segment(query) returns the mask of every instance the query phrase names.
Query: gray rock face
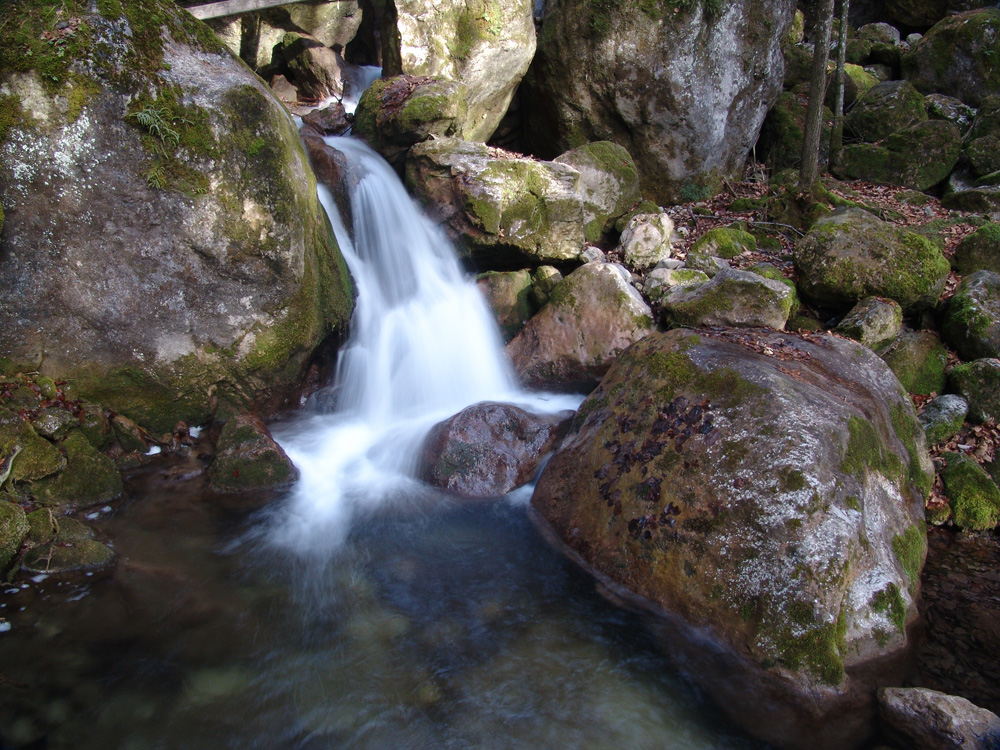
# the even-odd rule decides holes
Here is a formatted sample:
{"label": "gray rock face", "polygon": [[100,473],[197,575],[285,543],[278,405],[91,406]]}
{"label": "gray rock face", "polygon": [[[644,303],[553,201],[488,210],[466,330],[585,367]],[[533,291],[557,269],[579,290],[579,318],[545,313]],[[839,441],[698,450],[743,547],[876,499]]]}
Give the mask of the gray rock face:
{"label": "gray rock face", "polygon": [[1000,274],[985,270],[975,272],[964,278],[949,301],[942,326],[942,334],[946,342],[953,346],[964,359],[1000,356]]}
{"label": "gray rock face", "polygon": [[81,93],[74,108],[67,92],[50,96],[35,72],[0,74],[1,90],[19,97],[25,120],[11,129],[0,146],[0,198],[6,214],[0,270],[0,354],[29,370],[73,380],[82,396],[126,414],[158,434],[171,430],[179,419],[203,425],[216,407],[224,415],[259,398],[287,393],[320,343],[348,320],[352,303],[349,278],[315,193],[315,185],[292,122],[264,84],[220,46],[193,42],[205,29],[170,2],[155,3],[156,12],[171,18],[174,39],[164,30],[162,68],[151,74],[137,61],[128,20],[86,15],[94,41],[74,65],[91,92]]}
{"label": "gray rock face", "polygon": [[629,274],[623,267],[594,262],[586,264],[572,272],[553,289],[547,305],[529,321],[507,347],[507,351],[523,383],[533,387],[575,389],[591,388],[605,373],[619,354],[634,342],[650,333],[653,328],[652,312],[627,279]]}
{"label": "gray rock face", "polygon": [[624,353],[579,410],[570,431],[542,473],[531,502],[544,533],[594,573],[621,600],[654,613],[663,648],[746,730],[781,748],[839,749],[858,745],[874,729],[874,687],[891,681],[908,644],[907,626],[917,618],[916,600],[925,546],[923,504],[933,476],[922,433],[907,395],[876,354],[852,341],[818,334],[806,337],[757,330],[701,331],[678,329],[645,337]]}
{"label": "gray rock face", "polygon": [[488,2],[444,3],[433,0],[395,0],[395,21],[386,13],[390,27],[382,30],[383,39],[398,39],[398,48],[385,57],[384,66],[386,75],[438,76],[462,83],[468,90],[468,106],[462,131],[469,140],[485,141],[491,136],[505,113],[517,86],[532,60],[536,45],[532,0],[492,0]]}
{"label": "gray rock face", "polygon": [[546,157],[589,141],[610,140],[625,146],[637,164],[645,195],[663,205],[706,196],[721,187],[721,180],[741,169],[766,113],[780,93],[784,71],[779,41],[792,20],[794,4],[785,0],[737,1],[719,4],[717,12],[706,13],[704,4],[693,2],[677,13],[669,5],[625,3],[595,3],[590,0],[563,0],[547,4],[536,58],[526,79],[530,131],[535,151]]}
{"label": "gray rock face", "polygon": [[963,698],[923,688],[885,688],[878,691],[879,712],[883,722],[892,734],[900,738],[905,746],[918,750],[992,750],[1000,745],[1000,717],[988,710],[981,708]]}
{"label": "gray rock face", "polygon": [[471,406],[449,419],[435,426],[427,436],[422,451],[420,475],[429,483],[467,497],[493,497],[505,494],[533,479],[542,462],[568,428],[572,412],[546,416],[534,415],[512,405],[486,402]]}
{"label": "gray rock face", "polygon": [[793,289],[782,282],[766,278],[751,272],[726,268],[720,271],[708,282],[695,287],[675,286],[661,300],[664,317],[671,322],[697,327],[704,326],[762,327],[779,329],[783,328],[789,316],[794,293]]}
{"label": "gray rock face", "polygon": [[572,260],[579,256],[584,244],[584,208],[579,193],[580,172],[567,165],[516,157],[490,148],[483,144],[448,138],[440,138],[415,145],[410,152],[406,167],[406,183],[427,206],[430,214],[443,222],[450,234],[476,258],[510,263],[515,260],[538,263]]}

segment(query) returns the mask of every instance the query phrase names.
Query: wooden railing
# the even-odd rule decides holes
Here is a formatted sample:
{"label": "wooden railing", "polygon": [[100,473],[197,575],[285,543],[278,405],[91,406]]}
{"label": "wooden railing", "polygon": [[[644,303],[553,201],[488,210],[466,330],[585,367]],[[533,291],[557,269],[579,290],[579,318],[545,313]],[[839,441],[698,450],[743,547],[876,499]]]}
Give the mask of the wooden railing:
{"label": "wooden railing", "polygon": [[186,10],[200,20],[236,15],[299,2],[304,0],[221,0],[221,1],[186,7]]}

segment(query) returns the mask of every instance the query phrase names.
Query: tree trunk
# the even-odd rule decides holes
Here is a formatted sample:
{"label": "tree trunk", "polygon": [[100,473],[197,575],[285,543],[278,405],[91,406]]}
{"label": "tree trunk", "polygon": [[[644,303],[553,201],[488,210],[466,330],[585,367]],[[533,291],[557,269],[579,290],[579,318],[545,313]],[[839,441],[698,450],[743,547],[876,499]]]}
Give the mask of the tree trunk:
{"label": "tree trunk", "polygon": [[821,0],[813,36],[815,47],[811,76],[809,101],[807,110],[798,188],[800,194],[811,194],[813,188],[817,179],[827,68],[830,46],[832,23],[835,7],[835,0]]}
{"label": "tree trunk", "polygon": [[835,164],[843,143],[845,70],[848,29],[848,20],[850,0],[841,0],[839,37],[835,87],[834,118],[830,146],[830,163]]}

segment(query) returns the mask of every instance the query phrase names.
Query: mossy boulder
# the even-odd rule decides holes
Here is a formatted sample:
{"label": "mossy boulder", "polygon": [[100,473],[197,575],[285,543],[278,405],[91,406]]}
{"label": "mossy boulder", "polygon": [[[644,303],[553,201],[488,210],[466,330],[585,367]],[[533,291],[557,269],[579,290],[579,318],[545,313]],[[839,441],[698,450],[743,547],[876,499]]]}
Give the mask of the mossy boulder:
{"label": "mossy boulder", "polygon": [[987,270],[974,272],[963,279],[948,302],[941,329],[944,340],[956,349],[962,358],[968,360],[985,357],[1000,357],[1000,274]]}
{"label": "mossy boulder", "polygon": [[837,333],[853,339],[876,352],[897,338],[902,326],[902,308],[893,300],[887,300],[873,297],[860,300],[844,317],[836,327]]}
{"label": "mossy boulder", "polygon": [[536,310],[532,297],[533,280],[531,274],[527,269],[513,272],[487,272],[477,277],[477,285],[486,298],[488,304],[495,316],[505,341],[509,341],[520,329]]}
{"label": "mossy boulder", "polygon": [[1000,223],[987,223],[963,239],[955,250],[952,261],[956,271],[963,276],[982,270],[1000,273]]}
{"label": "mossy boulder", "polygon": [[0,411],[0,451],[16,445],[22,449],[11,464],[9,479],[14,482],[32,482],[54,474],[62,470],[66,465],[66,459],[51,442],[38,435],[28,422],[7,411]]}
{"label": "mossy boulder", "polygon": [[788,285],[747,271],[726,269],[719,271],[709,282],[695,286],[674,286],[661,298],[661,307],[665,322],[689,326],[718,326],[783,328],[790,314],[794,292]]}
{"label": "mossy boulder", "polygon": [[949,452],[943,454],[946,466],[940,471],[952,513],[952,519],[956,526],[963,529],[980,531],[994,529],[1000,522],[1000,490],[986,471],[972,458],[962,454]]}
{"label": "mossy boulder", "polygon": [[442,3],[435,0],[394,0],[394,12],[382,14],[382,62],[385,75],[435,76],[462,83],[468,92],[462,132],[469,140],[486,141],[493,134],[507,110],[515,92],[535,53],[536,43],[532,0],[470,0],[460,3]]}
{"label": "mossy boulder", "polygon": [[962,396],[968,404],[968,419],[974,422],[984,422],[990,420],[1000,420],[1000,360],[993,358],[982,358],[956,366],[948,374],[948,380],[951,390]]}
{"label": "mossy boulder", "polygon": [[648,273],[645,277],[642,290],[645,296],[652,301],[657,302],[666,295],[673,287],[690,287],[697,286],[709,282],[709,277],[703,272],[686,268],[678,268],[674,269],[658,267]]}
{"label": "mossy boulder", "polygon": [[710,255],[730,260],[742,254],[755,252],[757,248],[756,238],[750,233],[735,227],[719,227],[710,230],[697,239],[691,248],[692,252]]}
{"label": "mossy boulder", "polygon": [[731,268],[729,261],[713,255],[692,252],[688,252],[685,261],[685,267],[690,270],[697,271],[706,274],[710,279],[721,271],[726,270]]}
{"label": "mossy boulder", "polygon": [[917,190],[926,190],[946,179],[959,161],[962,151],[962,140],[959,130],[954,124],[944,121],[924,121],[893,133],[878,145],[865,143],[848,145],[841,150],[833,166],[833,172],[839,177],[907,187]]}
{"label": "mossy boulder", "polygon": [[938,245],[923,236],[881,220],[862,209],[845,208],[819,219],[794,248],[794,262],[800,277],[799,290],[804,299],[822,307],[847,309],[866,297],[883,297],[895,300],[907,312],[934,306],[944,287],[950,268]]}
{"label": "mossy boulder", "polygon": [[721,190],[724,181],[740,173],[767,111],[781,93],[783,73],[781,40],[793,17],[794,4],[785,0],[734,0],[723,5],[616,2],[587,0],[566,0],[548,5],[540,30],[537,53],[520,89],[531,151],[546,159],[590,141],[611,140],[627,148],[639,171],[643,194],[662,205],[703,199]]}
{"label": "mossy boulder", "polygon": [[31,492],[36,501],[45,505],[56,505],[68,509],[84,508],[114,500],[123,493],[122,478],[111,459],[96,450],[79,430],[75,430],[59,445],[66,455],[67,467],[56,476],[32,482]]}
{"label": "mossy boulder", "polygon": [[273,439],[265,424],[256,415],[242,414],[228,421],[221,432],[217,443],[215,456],[209,468],[211,486],[218,491],[229,492],[240,492],[273,489],[288,485],[298,477],[298,472],[285,452]]}
{"label": "mossy boulder", "polygon": [[984,177],[1000,171],[1000,93],[988,97],[983,101],[965,141],[964,152],[974,175],[978,177]]}
{"label": "mossy boulder", "polygon": [[406,182],[434,218],[444,221],[446,229],[472,257],[488,267],[492,265],[509,266],[519,261],[535,264],[575,260],[584,247],[584,208],[579,192],[580,172],[568,165],[517,157],[492,150],[484,144],[449,138],[440,138],[418,144],[411,149],[406,165]]}
{"label": "mossy boulder", "polygon": [[[221,45],[208,28],[168,0],[124,0],[104,3],[13,0],[4,6],[19,22],[0,25],[0,72],[4,113],[0,139],[0,198],[5,208],[4,262],[0,267],[0,353],[24,370],[74,382],[80,396],[125,414],[160,435],[180,420],[203,424],[217,405],[220,415],[266,397],[277,404],[294,390],[316,350],[348,322],[352,305],[350,280],[317,197],[314,181],[290,116],[263,83]],[[75,23],[58,30],[56,8]],[[59,45],[45,40],[59,33]]]}
{"label": "mossy boulder", "polygon": [[855,747],[874,730],[874,687],[897,680],[910,642],[907,627],[916,621],[920,571],[926,548],[922,509],[933,477],[921,430],[908,397],[876,355],[853,341],[824,335],[801,336],[757,330],[675,330],[647,337],[629,348],[580,407],[570,431],[542,473],[532,499],[532,512],[546,536],[591,571],[617,600],[653,613],[657,638],[678,663],[699,666],[688,674],[728,713],[753,734],[781,748],[831,748]]}
{"label": "mossy boulder", "polygon": [[575,148],[557,157],[554,161],[571,166],[581,175],[578,187],[584,210],[585,238],[588,242],[598,242],[615,227],[616,221],[642,201],[638,171],[628,151],[620,145],[607,141],[600,141]]}
{"label": "mossy boulder", "polygon": [[903,75],[922,93],[945,93],[958,98],[967,104],[978,107],[986,97],[1000,93],[1000,46],[997,41],[1000,37],[1000,8],[988,8],[962,13],[944,18],[932,27],[902,60]]}
{"label": "mossy boulder", "polygon": [[943,392],[946,381],[945,370],[948,360],[948,353],[937,335],[930,331],[906,331],[901,332],[880,354],[906,390],[911,394],[926,395]]}
{"label": "mossy boulder", "polygon": [[548,304],[528,322],[507,347],[507,352],[522,382],[532,387],[572,390],[591,389],[607,371],[618,355],[636,341],[649,334],[655,328],[651,310],[631,283],[629,271],[620,266],[591,261],[570,273],[552,291]]}
{"label": "mossy boulder", "polygon": [[631,268],[640,271],[651,269],[663,260],[670,258],[672,251],[671,244],[675,225],[668,214],[661,212],[635,214],[628,222],[621,234],[619,246],[625,263]]}
{"label": "mossy boulder", "polygon": [[960,396],[955,394],[945,394],[934,399],[927,404],[919,417],[920,423],[924,430],[928,444],[933,445],[947,442],[959,433],[963,426],[968,412],[968,402]]}
{"label": "mossy boulder", "polygon": [[952,122],[964,136],[970,129],[977,112],[974,108],[968,106],[959,99],[943,94],[930,94],[925,97],[924,104],[929,118],[933,120],[941,120]]}
{"label": "mossy boulder", "polygon": [[439,78],[402,76],[374,81],[361,97],[355,115],[354,133],[363,138],[394,166],[402,167],[408,150],[414,144],[436,137],[463,137],[468,105],[466,88],[460,83]]}
{"label": "mossy boulder", "polygon": [[845,130],[863,140],[872,143],[883,139],[894,133],[929,119],[924,108],[924,98],[908,81],[885,81],[874,86],[858,99],[845,119]]}
{"label": "mossy boulder", "polygon": [[29,532],[30,527],[23,509],[15,503],[0,499],[0,577],[6,572]]}
{"label": "mossy boulder", "polygon": [[34,573],[59,573],[75,571],[95,571],[109,567],[115,561],[115,554],[107,545],[93,539],[83,539],[72,542],[55,541],[32,548],[23,555],[20,566],[25,570]]}
{"label": "mossy boulder", "polygon": [[[845,65],[844,90],[844,107],[850,107],[858,99],[881,82],[870,72],[860,65],[848,63]],[[836,66],[832,61],[828,68],[826,96],[824,101],[825,107],[833,108],[835,104],[836,90],[835,84]]]}
{"label": "mossy boulder", "polygon": [[343,59],[332,49],[308,34],[293,31],[285,34],[281,41],[280,56],[294,77],[299,94],[303,99],[320,100],[332,97],[342,97],[344,93]]}
{"label": "mossy boulder", "polygon": [[561,271],[553,266],[544,265],[537,268],[532,275],[532,281],[531,298],[536,308],[541,309],[549,300],[552,292],[559,283],[563,280],[564,276]]}
{"label": "mossy boulder", "polygon": [[[783,92],[776,103],[768,112],[763,122],[755,148],[757,158],[762,160],[775,172],[791,168],[797,169],[801,163],[805,117],[808,101],[808,92]],[[833,117],[832,111],[824,106],[822,121],[822,131],[820,145],[820,162],[825,163],[829,156],[829,138]]]}

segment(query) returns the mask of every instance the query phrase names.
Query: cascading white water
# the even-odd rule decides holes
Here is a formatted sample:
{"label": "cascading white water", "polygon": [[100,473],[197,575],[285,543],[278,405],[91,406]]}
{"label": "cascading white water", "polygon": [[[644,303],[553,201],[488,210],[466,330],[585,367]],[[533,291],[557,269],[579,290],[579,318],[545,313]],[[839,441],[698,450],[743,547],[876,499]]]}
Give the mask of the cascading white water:
{"label": "cascading white water", "polygon": [[432,425],[477,402],[487,400],[513,402],[538,412],[575,408],[580,398],[521,392],[505,357],[499,331],[475,283],[465,275],[446,236],[420,212],[389,165],[359,140],[329,137],[326,142],[346,156],[350,172],[353,238],[343,224],[329,190],[320,186],[320,199],[329,215],[358,292],[350,339],[340,353],[335,383],[336,407],[334,414],[314,415],[290,429],[276,431],[276,436],[301,472],[287,521],[281,525],[278,540],[300,549],[327,548],[344,537],[354,508],[414,491],[416,484],[412,477],[420,442]]}

